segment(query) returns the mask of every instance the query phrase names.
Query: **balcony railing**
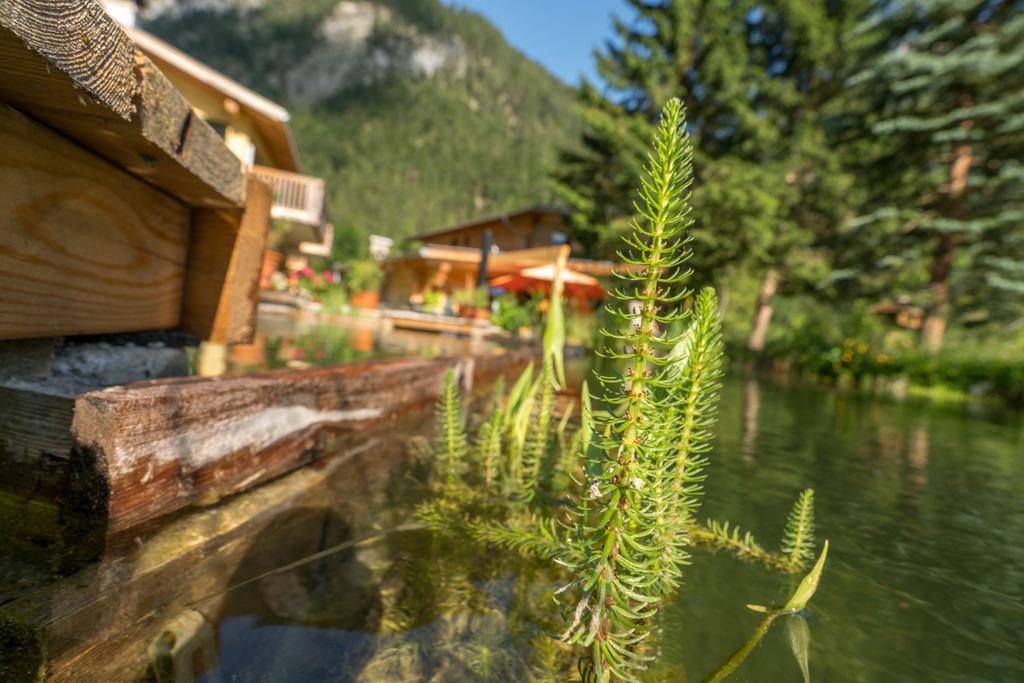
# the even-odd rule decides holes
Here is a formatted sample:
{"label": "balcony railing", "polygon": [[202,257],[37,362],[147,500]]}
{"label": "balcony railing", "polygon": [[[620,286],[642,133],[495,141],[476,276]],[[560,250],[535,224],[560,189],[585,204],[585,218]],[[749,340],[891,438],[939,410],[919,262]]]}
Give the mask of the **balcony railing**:
{"label": "balcony railing", "polygon": [[275,219],[282,219],[318,227],[323,219],[324,197],[324,183],[322,179],[262,166],[255,165],[249,170],[256,178],[266,183],[271,187],[273,198],[271,217]]}

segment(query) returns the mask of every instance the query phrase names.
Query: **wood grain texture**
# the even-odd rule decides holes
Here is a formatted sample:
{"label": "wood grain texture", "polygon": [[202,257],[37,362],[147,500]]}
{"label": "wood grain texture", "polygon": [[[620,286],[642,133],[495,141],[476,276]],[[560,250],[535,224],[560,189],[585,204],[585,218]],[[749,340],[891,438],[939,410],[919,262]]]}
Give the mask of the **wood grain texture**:
{"label": "wood grain texture", "polygon": [[241,165],[212,128],[197,116],[185,98],[141,52],[95,0],[4,0],[0,7],[0,99],[24,111],[133,174],[143,178],[190,205],[198,207],[238,207],[244,200]]}
{"label": "wood grain texture", "polygon": [[[19,38],[25,47],[51,64],[100,107],[92,111],[128,120],[134,112],[133,44],[95,0],[4,0],[0,5],[0,25]],[[37,77],[35,60],[6,44],[4,40],[4,71],[30,78]],[[53,88],[31,95],[41,99],[48,98],[56,105],[67,95]],[[64,79],[54,74],[45,80],[57,84]]]}
{"label": "wood grain texture", "polygon": [[149,381],[80,395],[76,401],[73,431],[78,447],[92,452],[109,494],[108,534],[113,536],[193,504],[245,489],[337,451],[352,436],[411,413],[428,413],[437,399],[446,369],[456,367],[477,390],[500,374],[524,366],[533,352],[515,352],[478,358],[423,360],[372,361],[342,366],[234,377]]}
{"label": "wood grain texture", "polygon": [[220,344],[250,344],[255,332],[256,314],[259,297],[259,279],[270,219],[271,191],[265,183],[249,178],[244,212],[231,210],[194,210],[185,282],[182,329],[198,338]]}
{"label": "wood grain texture", "polygon": [[5,209],[0,214],[0,338],[7,339],[171,328],[179,323],[190,214],[185,206],[120,170],[9,107],[0,105],[0,197]]}

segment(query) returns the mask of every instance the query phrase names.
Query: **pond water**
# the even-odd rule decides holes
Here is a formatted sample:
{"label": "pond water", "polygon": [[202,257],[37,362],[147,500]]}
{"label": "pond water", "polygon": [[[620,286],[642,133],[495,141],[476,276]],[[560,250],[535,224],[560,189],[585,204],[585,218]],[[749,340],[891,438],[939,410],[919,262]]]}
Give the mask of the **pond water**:
{"label": "pond water", "polygon": [[[1024,681],[1024,426],[1018,416],[971,414],[963,409],[873,401],[815,389],[791,388],[740,378],[726,383],[702,516],[731,519],[774,548],[790,505],[802,487],[815,487],[819,541],[829,537],[832,546],[823,581],[808,614],[811,681]],[[405,529],[424,466],[407,462],[314,510],[296,511],[270,535],[250,547],[216,616],[217,663],[201,677],[206,681],[521,681],[539,664],[534,645],[559,626],[557,610],[551,605],[552,577],[542,569],[463,542],[442,542],[423,531]],[[759,618],[743,605],[776,602],[790,591],[793,581],[728,556],[696,550],[683,593],[666,611],[663,659],[673,681],[696,681],[714,669],[749,636]],[[803,677],[790,649],[786,626],[779,622],[731,681],[800,681]],[[285,571],[272,571],[316,551],[361,539],[368,539]]]}
{"label": "pond water", "polygon": [[481,354],[497,349],[496,343],[480,338],[388,328],[373,318],[346,318],[334,325],[317,318],[300,318],[289,315],[261,315],[253,344],[233,346],[228,357],[228,371],[232,374],[241,374],[286,368],[299,369],[314,366],[328,366],[376,358],[430,358],[447,355]]}

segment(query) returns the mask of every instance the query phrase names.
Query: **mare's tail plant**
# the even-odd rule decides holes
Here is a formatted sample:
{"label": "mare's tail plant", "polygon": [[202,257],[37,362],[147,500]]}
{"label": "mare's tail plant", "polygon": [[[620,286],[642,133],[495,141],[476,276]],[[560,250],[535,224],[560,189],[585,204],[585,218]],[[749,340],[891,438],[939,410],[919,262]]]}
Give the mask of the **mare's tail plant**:
{"label": "mare's tail plant", "polygon": [[465,465],[465,460],[468,450],[468,442],[466,434],[460,393],[456,376],[453,370],[449,369],[445,375],[442,393],[437,402],[435,431],[436,431],[434,454],[441,473],[445,489],[451,492],[460,481],[460,475]]}
{"label": "mare's tail plant", "polygon": [[[767,550],[750,535],[725,522],[697,523],[722,374],[721,326],[715,293],[706,287],[695,295],[686,288],[690,219],[691,147],[685,134],[682,102],[673,98],[665,105],[643,173],[630,232],[624,239],[620,285],[611,292],[603,353],[612,368],[607,375],[596,374],[597,392],[583,384],[580,399],[580,428],[568,437],[569,416],[557,417],[556,391],[565,387],[563,357],[564,329],[557,294],[553,294],[539,373],[527,367],[505,398],[499,393],[473,444],[482,487],[461,479],[468,449],[458,389],[450,372],[437,411],[436,470],[448,497],[421,505],[416,515],[425,526],[452,539],[469,538],[528,557],[553,560],[573,576],[562,590],[567,626],[561,639],[586,651],[578,666],[586,681],[639,681],[657,649],[652,642],[663,606],[679,589],[691,546],[700,543],[793,574],[804,570],[814,554],[813,492],[802,493],[788,519],[780,553]],[[785,606],[772,609],[753,639],[712,675],[719,681],[741,663],[777,616],[801,610],[816,586],[824,563],[824,554]],[[554,479],[571,482],[569,492],[557,489]],[[567,477],[548,476],[554,467]]]}
{"label": "mare's tail plant", "polygon": [[692,180],[691,147],[683,131],[684,114],[681,102],[675,98],[665,105],[643,176],[631,232],[624,239],[628,252],[619,252],[628,267],[618,273],[625,286],[613,290],[609,314],[622,328],[601,331],[612,342],[604,353],[624,366],[623,373],[598,377],[608,409],[596,422],[596,462],[586,463],[587,483],[578,503],[580,522],[577,545],[565,560],[575,569],[578,602],[571,610],[566,640],[588,648],[596,680],[635,680],[649,658],[642,645],[668,588],[661,542],[670,535],[667,529],[683,513],[671,507],[672,496],[663,484],[672,458],[679,413],[677,402],[669,394],[674,369],[668,351],[682,339],[669,337],[669,327],[685,315],[679,302],[690,294],[682,285],[689,274],[682,268],[690,253],[688,190]]}
{"label": "mare's tail plant", "polygon": [[806,489],[799,496],[788,517],[782,540],[782,554],[788,566],[795,570],[805,567],[814,556],[815,543],[814,538],[814,489]]}

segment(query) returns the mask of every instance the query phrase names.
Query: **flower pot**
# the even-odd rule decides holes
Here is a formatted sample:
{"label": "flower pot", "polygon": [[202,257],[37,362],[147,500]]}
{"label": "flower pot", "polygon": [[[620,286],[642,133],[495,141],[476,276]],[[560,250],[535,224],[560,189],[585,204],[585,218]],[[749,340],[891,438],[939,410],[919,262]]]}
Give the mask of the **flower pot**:
{"label": "flower pot", "polygon": [[372,310],[378,307],[380,298],[378,292],[366,291],[360,291],[351,295],[350,300],[350,304],[355,308]]}
{"label": "flower pot", "polygon": [[478,320],[489,320],[490,312],[489,308],[460,305],[458,311],[458,315],[463,318]]}
{"label": "flower pot", "polygon": [[269,289],[271,277],[280,267],[285,259],[284,254],[270,250],[264,251],[259,283],[261,289]]}

